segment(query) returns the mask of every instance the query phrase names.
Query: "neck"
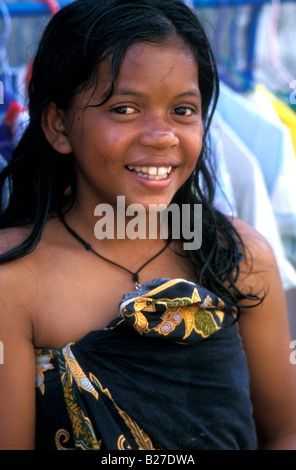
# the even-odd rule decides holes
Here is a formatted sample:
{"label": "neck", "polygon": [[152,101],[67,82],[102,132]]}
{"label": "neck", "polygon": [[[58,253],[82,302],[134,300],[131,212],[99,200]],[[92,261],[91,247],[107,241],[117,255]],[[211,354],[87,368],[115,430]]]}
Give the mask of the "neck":
{"label": "neck", "polygon": [[93,206],[93,210],[89,210],[85,211],[81,205],[76,203],[69,212],[65,214],[64,218],[67,224],[89,243],[94,247],[101,248],[103,244],[106,249],[110,248],[115,254],[118,250],[127,249],[130,245],[133,250],[137,249],[143,252],[149,251],[149,246],[153,249],[163,246],[168,238],[167,230],[160,231],[160,212],[153,213],[144,211],[131,210],[131,206],[126,208],[122,200],[118,199],[118,203],[116,209],[107,204],[101,204]]}
{"label": "neck", "polygon": [[129,273],[132,277],[135,284],[135,288],[137,289],[140,287],[139,278],[139,273],[150,263],[160,256],[165,250],[168,247],[169,243],[164,243],[161,249],[156,252],[151,256],[143,262],[143,253],[141,253],[142,262],[140,266],[133,270],[119,263],[117,259],[111,259],[107,257],[95,250],[93,246],[87,241],[83,238],[66,222],[64,217],[62,215],[61,219],[64,225],[68,231],[79,243],[83,245],[86,250],[91,252],[98,257],[111,264]]}

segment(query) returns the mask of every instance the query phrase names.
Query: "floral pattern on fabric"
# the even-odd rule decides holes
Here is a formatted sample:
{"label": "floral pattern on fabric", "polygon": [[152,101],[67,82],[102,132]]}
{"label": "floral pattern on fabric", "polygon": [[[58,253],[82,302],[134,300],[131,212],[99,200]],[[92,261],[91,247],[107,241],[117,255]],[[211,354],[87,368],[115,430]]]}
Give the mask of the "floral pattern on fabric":
{"label": "floral pattern on fabric", "polygon": [[[70,343],[61,349],[52,349],[36,350],[36,387],[46,400],[47,386],[51,386],[55,382],[45,379],[51,375],[59,379],[60,395],[64,400],[65,413],[68,420],[68,426],[58,424],[53,428],[55,448],[62,450],[72,448],[84,450],[99,450],[110,449],[153,450],[162,448],[160,442],[165,434],[155,439],[154,432],[150,435],[150,428],[157,429],[170,419],[174,420],[174,414],[169,411],[170,406],[175,407],[183,393],[197,393],[193,391],[202,390],[197,383],[202,379],[197,372],[195,362],[202,360],[203,366],[206,359],[193,352],[192,346],[204,341],[228,325],[233,324],[237,311],[224,303],[221,299],[197,284],[179,279],[158,279],[142,285],[137,291],[125,295],[119,305],[120,315],[104,330],[90,333],[89,336],[77,343]],[[165,400],[158,408],[159,395],[155,406],[151,409],[151,404],[159,392],[159,384],[171,383],[170,368],[163,370],[164,357],[167,365],[168,357],[177,367],[175,372],[178,379],[174,384],[174,398],[171,403]],[[191,405],[189,416],[193,418],[194,426],[199,426],[199,412],[194,413]],[[171,390],[170,386],[166,389],[161,389],[164,396]],[[211,361],[208,366],[218,367],[217,361]],[[145,416],[146,405],[150,406],[149,413]],[[160,339],[171,342],[170,344],[157,341]],[[177,430],[183,414],[177,421]],[[188,363],[187,347],[191,358]],[[188,377],[195,381],[188,383]],[[146,342],[143,337],[152,340]],[[150,419],[150,412],[155,417]],[[183,344],[180,351],[179,344]],[[214,397],[219,398],[217,392]],[[190,372],[189,376],[186,367]]]}
{"label": "floral pattern on fabric", "polygon": [[[133,298],[127,300],[123,300],[121,304],[121,314],[139,334],[154,337],[168,338],[170,340],[185,343],[191,343],[210,336],[221,328],[225,315],[224,311],[225,305],[221,299],[203,288],[199,289],[197,285],[181,279],[169,280],[160,286],[142,295],[137,295]],[[172,292],[176,293],[176,289],[182,292],[182,297],[172,298]]]}
{"label": "floral pattern on fabric", "polygon": [[71,421],[74,439],[76,448],[86,450],[100,450],[100,443],[96,438],[95,434],[90,421],[84,414],[82,410],[79,406],[76,399],[73,384],[74,380],[80,391],[84,390],[94,395],[96,399],[98,399],[98,395],[83,372],[70,350],[70,345],[69,345],[61,351],[57,349],[57,354],[65,400],[69,416]]}
{"label": "floral pattern on fabric", "polygon": [[53,356],[53,354],[50,350],[42,349],[36,349],[35,353],[36,359],[36,388],[40,388],[39,389],[44,396],[45,389],[44,382],[44,373],[48,370],[53,369],[53,364],[52,366],[51,360]]}
{"label": "floral pattern on fabric", "polygon": [[[62,383],[67,407],[71,422],[76,448],[86,450],[99,450],[101,446],[101,440],[97,440],[94,430],[88,417],[84,415],[76,400],[75,395],[74,384],[81,393],[90,393],[98,402],[101,398],[102,394],[107,398],[126,424],[134,438],[138,446],[138,450],[153,450],[153,445],[149,438],[143,430],[122,410],[117,406],[107,388],[104,389],[98,378],[91,374],[87,377],[76,360],[71,349],[71,343],[61,351],[57,351],[59,361]],[[120,435],[117,440],[119,449],[129,448],[128,444],[124,436]]]}

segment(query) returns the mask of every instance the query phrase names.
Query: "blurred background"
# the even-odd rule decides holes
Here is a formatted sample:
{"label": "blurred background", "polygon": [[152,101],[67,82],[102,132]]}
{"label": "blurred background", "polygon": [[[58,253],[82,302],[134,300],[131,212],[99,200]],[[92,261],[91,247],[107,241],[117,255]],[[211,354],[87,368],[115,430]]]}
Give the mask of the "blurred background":
{"label": "blurred background", "polygon": [[[287,297],[293,339],[296,339],[296,93],[296,0],[183,0],[198,15],[207,33],[216,57],[221,83],[220,96],[210,136],[219,186],[216,197],[216,205],[225,212],[242,218],[266,237],[274,249]],[[0,89],[0,169],[8,162],[28,119],[26,108],[26,90],[31,62],[44,27],[55,12],[71,1],[41,0],[37,1],[17,0],[0,1],[0,79],[3,85]]]}

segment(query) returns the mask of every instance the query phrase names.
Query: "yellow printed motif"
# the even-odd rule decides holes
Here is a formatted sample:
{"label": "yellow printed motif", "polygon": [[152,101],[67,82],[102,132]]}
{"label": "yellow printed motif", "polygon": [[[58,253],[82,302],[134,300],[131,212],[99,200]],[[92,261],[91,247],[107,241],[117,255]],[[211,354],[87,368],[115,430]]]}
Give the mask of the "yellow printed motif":
{"label": "yellow printed motif", "polygon": [[51,360],[53,356],[53,354],[51,351],[43,349],[36,349],[35,353],[36,355],[36,388],[38,388],[41,392],[43,396],[45,392],[44,379],[44,373],[48,370],[53,369],[53,365],[51,364]]}
{"label": "yellow printed motif", "polygon": [[[63,363],[63,373],[61,378],[64,392],[65,400],[72,426],[76,449],[89,450],[100,450],[102,441],[97,439],[95,432],[88,417],[82,411],[77,402],[73,385],[75,383],[79,390],[83,390],[91,394],[96,400],[100,400],[103,394],[110,401],[121,417],[137,443],[139,450],[153,450],[154,448],[150,439],[144,431],[130,416],[117,406],[108,389],[103,387],[99,380],[92,373],[87,378],[76,360],[71,349],[71,343],[63,350],[63,360],[60,356],[60,363]],[[118,449],[128,449],[129,445],[124,435],[119,435],[117,441]],[[60,440],[61,436],[65,439],[67,436],[60,430],[55,438],[59,448],[61,448]]]}
{"label": "yellow printed motif", "polygon": [[[81,361],[83,351],[78,344],[70,343],[61,349],[47,350],[36,350],[37,371],[36,376],[36,386],[44,396],[51,381],[45,382],[53,367],[62,386],[64,402],[71,425],[72,431],[64,429],[64,424],[58,423],[54,431],[54,441],[57,449],[64,450],[71,448],[89,450],[102,450],[107,444],[109,449],[160,450],[159,446],[138,423],[134,418],[135,409],[131,407],[127,413],[121,406],[125,408],[125,400],[122,400],[120,384],[103,385],[109,375],[104,375],[106,366],[104,362],[97,368],[96,356],[88,353],[87,360]],[[145,291],[129,294],[120,307],[121,316],[109,325],[108,330],[119,334],[130,335],[133,340],[135,335],[148,336],[152,339],[162,339],[185,345],[201,341],[218,331],[231,319],[236,315],[235,309],[229,309],[221,299],[198,285],[181,279],[174,279]],[[111,376],[116,369],[112,362]],[[143,419],[143,428],[148,425]]]}
{"label": "yellow printed motif", "polygon": [[[147,295],[141,296],[135,299],[132,306],[128,305],[123,308],[122,313],[123,317],[133,323],[133,328],[140,334],[145,335],[156,333],[161,336],[167,336],[172,333],[177,327],[183,323],[184,329],[184,334],[178,339],[179,343],[185,340],[194,332],[201,336],[202,338],[206,338],[221,328],[224,317],[223,309],[225,305],[220,298],[217,305],[213,305],[212,297],[208,294],[203,301],[200,296],[197,288],[194,288],[191,297],[186,297],[170,299],[168,298],[155,299],[151,295],[154,291],[149,292]],[[160,315],[152,315],[161,309],[165,311]]]}

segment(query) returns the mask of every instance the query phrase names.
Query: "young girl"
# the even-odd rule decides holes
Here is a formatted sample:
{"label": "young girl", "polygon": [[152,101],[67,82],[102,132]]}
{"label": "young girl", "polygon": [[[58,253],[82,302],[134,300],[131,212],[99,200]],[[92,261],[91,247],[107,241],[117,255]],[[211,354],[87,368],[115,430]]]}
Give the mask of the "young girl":
{"label": "young girl", "polygon": [[[4,364],[0,364],[0,444],[2,449],[255,449],[261,447],[273,449],[296,449],[296,394],[295,371],[289,359],[291,350],[284,295],[273,254],[265,241],[241,221],[227,218],[213,207],[214,186],[207,142],[207,135],[218,94],[218,80],[213,56],[199,20],[181,1],[173,0],[78,0],[58,12],[46,28],[35,59],[29,89],[30,122],[14,154],[13,160],[1,176],[2,195],[9,187],[9,205],[1,205],[0,337],[4,350]],[[202,243],[199,249],[185,249],[185,236],[173,237],[175,219],[171,220],[167,237],[129,237],[121,234],[132,220],[130,209],[137,203],[144,207],[148,222],[150,208],[152,204],[178,207],[187,231],[202,223]],[[96,237],[94,227],[103,217],[107,206],[113,208],[115,236]],[[118,217],[118,196],[124,197],[127,218]],[[202,203],[202,218],[195,218],[194,206]],[[182,216],[189,204],[192,209],[190,219]]]}

